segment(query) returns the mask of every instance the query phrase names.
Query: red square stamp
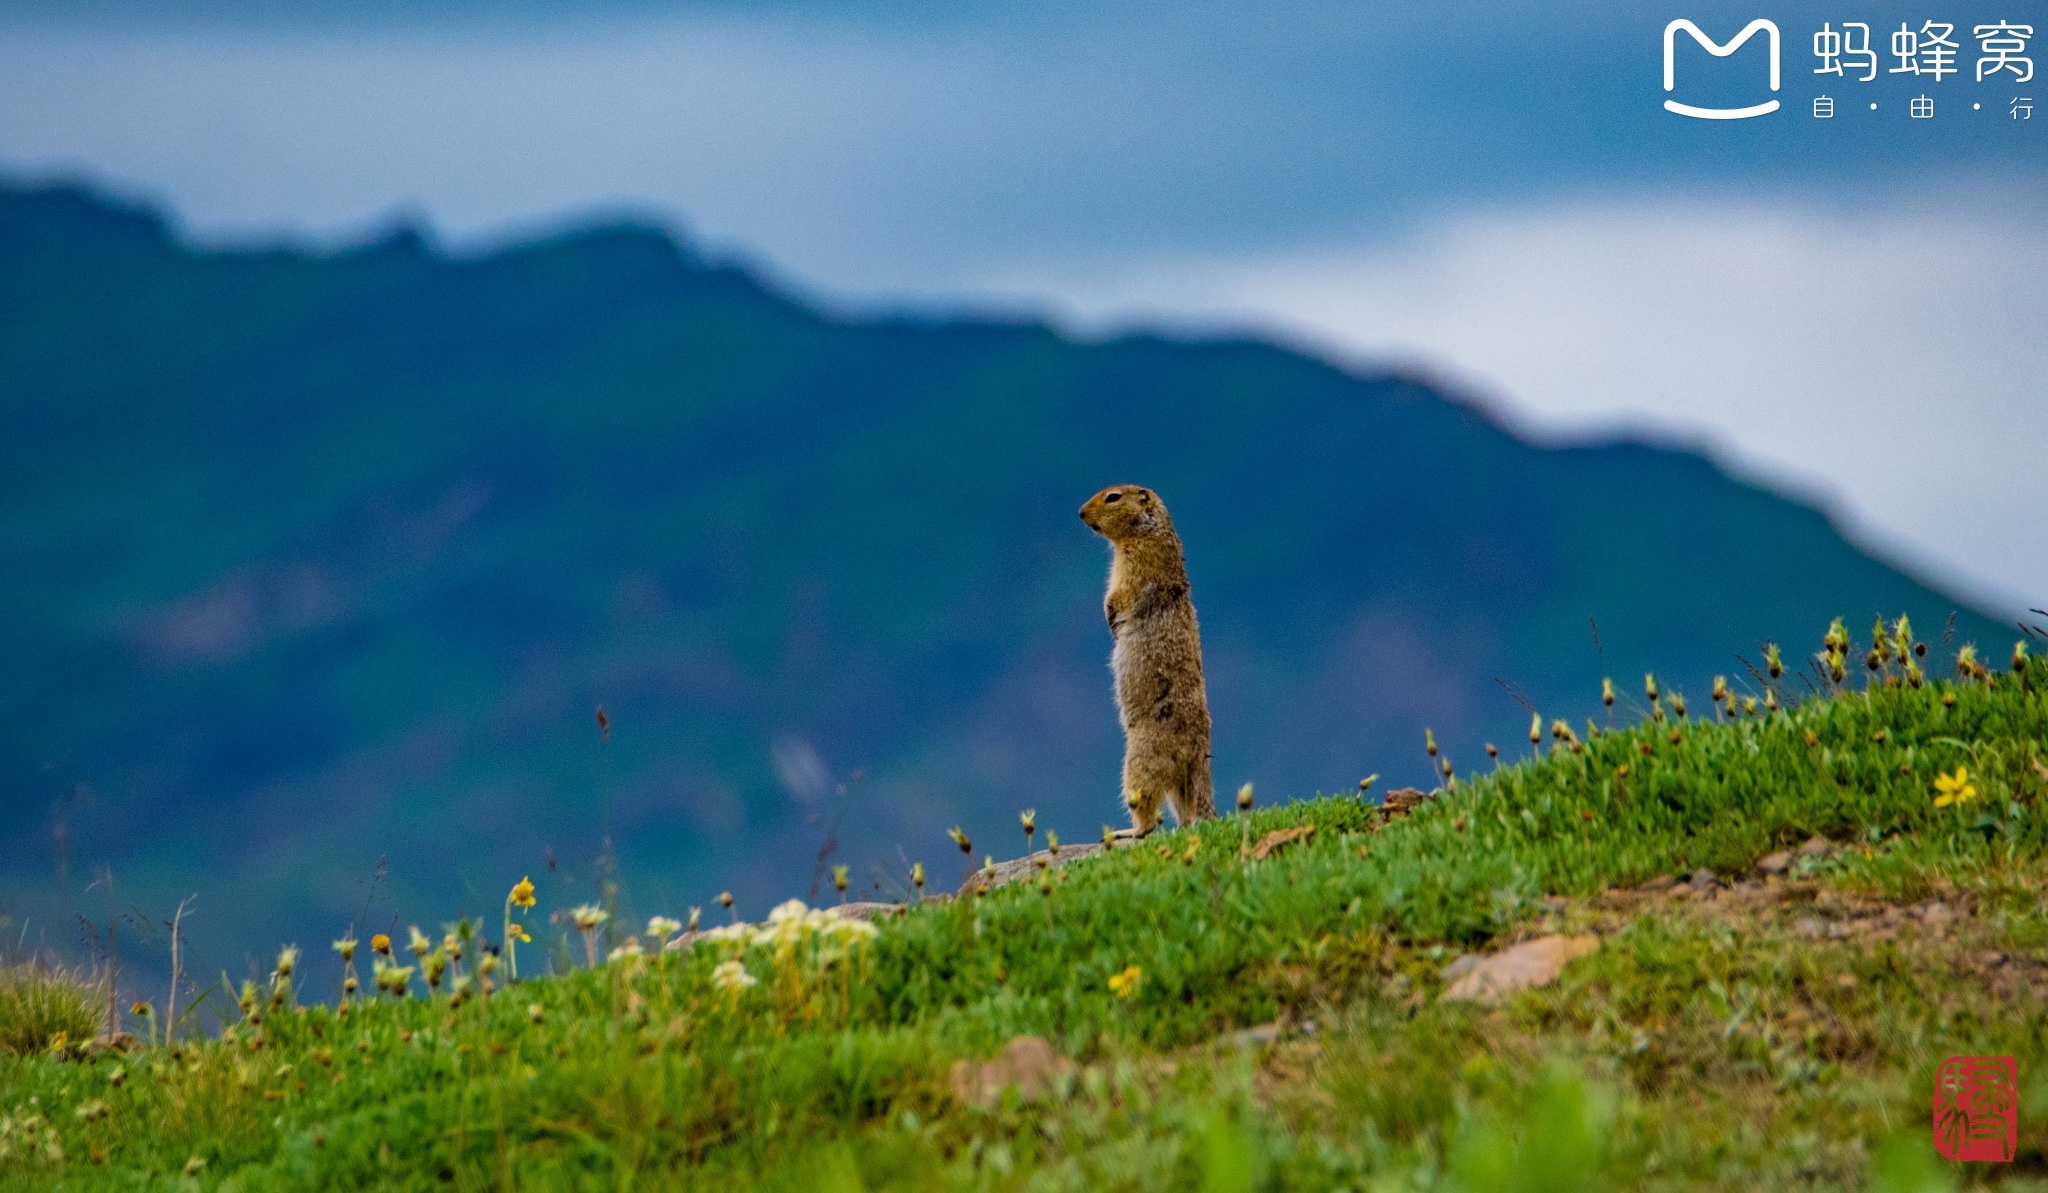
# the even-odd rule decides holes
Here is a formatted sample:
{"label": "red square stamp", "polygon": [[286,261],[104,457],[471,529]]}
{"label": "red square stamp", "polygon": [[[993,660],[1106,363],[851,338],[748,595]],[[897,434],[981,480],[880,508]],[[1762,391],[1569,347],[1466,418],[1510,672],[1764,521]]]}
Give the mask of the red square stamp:
{"label": "red square stamp", "polygon": [[1933,1095],[1932,1133],[1934,1146],[1941,1156],[1952,1161],[2012,1161],[2016,1149],[2018,1109],[2016,1063],[2014,1057],[1956,1056],[1942,1060],[1936,1072]]}

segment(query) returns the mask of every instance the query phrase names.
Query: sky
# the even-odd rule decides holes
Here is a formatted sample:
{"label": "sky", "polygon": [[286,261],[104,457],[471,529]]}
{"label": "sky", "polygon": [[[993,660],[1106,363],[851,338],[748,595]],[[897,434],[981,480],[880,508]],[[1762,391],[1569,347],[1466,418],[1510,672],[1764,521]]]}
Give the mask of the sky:
{"label": "sky", "polygon": [[[167,207],[196,241],[344,246],[406,221],[463,253],[602,218],[653,220],[836,310],[1025,314],[1092,338],[1136,328],[1257,332],[1366,369],[1392,364],[1447,380],[1539,440],[1633,433],[1701,447],[1743,474],[1825,505],[1867,546],[1996,611],[2048,606],[2048,305],[2048,116],[2016,62],[1981,82],[1979,24],[2027,25],[2048,38],[2048,4],[1977,0],[1900,4],[1451,3],[1389,11],[1353,3],[760,3],[415,5],[363,2],[60,5],[19,0],[0,14],[0,177],[79,178]],[[1661,36],[1681,16],[1723,44],[1757,16],[1780,27],[1781,88],[1768,89],[1768,37],[1716,58],[1680,33],[1666,92]],[[1869,25],[1877,75],[1815,74],[1822,23]],[[1894,70],[1893,34],[1951,24],[1954,74]],[[1664,100],[1734,108],[1776,98],[1781,110],[1749,120],[1696,120],[1665,111]]]}

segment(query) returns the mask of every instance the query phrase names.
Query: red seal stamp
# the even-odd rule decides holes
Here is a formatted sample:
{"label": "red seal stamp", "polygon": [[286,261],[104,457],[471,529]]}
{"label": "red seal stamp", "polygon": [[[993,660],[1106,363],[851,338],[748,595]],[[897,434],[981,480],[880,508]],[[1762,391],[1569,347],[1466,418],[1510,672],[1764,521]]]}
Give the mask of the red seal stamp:
{"label": "red seal stamp", "polygon": [[1960,1056],[1943,1059],[1937,1070],[1933,1089],[1932,1130],[1933,1144],[1941,1156],[1952,1161],[2012,1161],[2016,1149],[2018,1108],[2016,1063],[2013,1057]]}

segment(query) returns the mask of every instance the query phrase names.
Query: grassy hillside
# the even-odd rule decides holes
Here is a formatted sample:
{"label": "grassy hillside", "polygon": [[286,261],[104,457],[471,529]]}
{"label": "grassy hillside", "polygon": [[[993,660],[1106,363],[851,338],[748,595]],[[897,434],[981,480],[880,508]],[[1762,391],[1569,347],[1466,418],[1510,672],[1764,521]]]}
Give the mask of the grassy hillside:
{"label": "grassy hillside", "polygon": [[[1440,1189],[1941,1188],[1963,1171],[1933,1160],[1926,1133],[1933,1067],[1951,1053],[2017,1056],[2023,1102],[2018,1162],[1962,1175],[2048,1185],[2039,1127],[2048,1111],[2048,660],[1919,686],[1895,658],[1863,685],[1770,710],[1777,688],[1752,689],[1756,714],[1622,698],[1619,729],[1591,698],[1547,726],[1542,756],[1468,775],[1400,817],[1354,797],[1293,803],[1170,833],[983,894],[929,901],[869,935],[789,920],[765,939],[709,941],[467,996],[358,997],[346,1012],[251,994],[252,1013],[219,1038],[89,1058],[61,1044],[0,1063],[0,1179],[17,1186],[124,1187],[183,1175],[240,1189],[406,1187],[825,1189]],[[1463,955],[1554,934],[1598,938],[1555,982],[1486,1004],[1442,997]],[[1314,835],[1259,861],[1242,856],[1243,842],[1310,825]],[[1044,1038],[1056,1056],[983,1070],[1022,1034]],[[558,893],[540,881],[538,909],[512,913],[539,928]],[[548,934],[518,954],[531,973]]]}
{"label": "grassy hillside", "polygon": [[[194,966],[249,973],[248,942],[492,909],[506,870],[547,871],[589,893],[607,821],[639,914],[733,890],[752,914],[796,892],[830,832],[862,889],[959,825],[988,838],[1022,805],[1081,828],[1116,814],[1119,738],[1104,671],[1103,548],[1074,513],[1103,484],[1136,479],[1165,494],[1185,538],[1205,640],[1220,786],[1255,780],[1271,799],[1345,789],[1373,770],[1392,783],[1429,783],[1414,737],[1427,723],[1461,765],[1521,728],[1512,688],[1554,707],[1620,665],[1655,670],[1695,700],[1765,637],[1789,638],[1841,611],[1902,610],[1938,629],[1959,604],[1861,552],[1816,511],[1730,477],[1699,455],[1626,442],[1549,450],[1518,439],[1460,397],[1410,377],[1351,372],[1265,343],[1138,336],[1085,344],[1028,323],[834,319],[648,230],[606,227],[460,259],[407,236],[343,253],[198,250],[160,217],[69,190],[0,191],[0,817],[0,886],[12,911],[66,941],[99,864],[156,919],[195,891]],[[2011,631],[1961,607],[1955,639],[2002,640]],[[162,940],[127,960],[164,969]],[[614,728],[602,747],[592,713],[602,703]]]}

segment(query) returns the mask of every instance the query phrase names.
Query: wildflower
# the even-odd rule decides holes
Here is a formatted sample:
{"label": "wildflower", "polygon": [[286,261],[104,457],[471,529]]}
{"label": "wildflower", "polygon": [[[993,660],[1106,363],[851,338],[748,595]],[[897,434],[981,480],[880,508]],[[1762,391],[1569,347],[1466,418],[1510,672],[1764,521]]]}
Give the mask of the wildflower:
{"label": "wildflower", "polygon": [[735,909],[735,902],[734,897],[730,891],[723,891],[718,897],[720,904],[732,917],[734,923],[739,922]]}
{"label": "wildflower", "polygon": [[972,854],[972,841],[957,825],[948,831],[948,835],[954,842],[963,854]]}
{"label": "wildflower", "polygon": [[1490,760],[1498,760],[1499,752],[1497,747],[1490,741],[1485,744],[1485,750]]}
{"label": "wildflower", "polygon": [[515,923],[509,925],[506,937],[508,944],[515,942],[520,943],[530,943],[533,939],[523,925]]}
{"label": "wildflower", "polygon": [[530,1021],[537,1025],[543,1023],[545,1017],[543,1007],[537,1003],[528,1005],[527,1012]]}
{"label": "wildflower", "polygon": [[342,985],[344,994],[351,996],[355,994],[359,988],[359,980],[352,974],[344,977]]}
{"label": "wildflower", "polygon": [[1433,735],[1433,730],[1425,728],[1425,745],[1427,754],[1433,758],[1437,756],[1438,752],[1438,747]]}
{"label": "wildflower", "polygon": [[624,943],[610,950],[607,956],[607,961],[614,962],[624,959],[643,956],[645,951],[637,938],[629,936]]}
{"label": "wildflower", "polygon": [[458,933],[452,931],[443,935],[442,950],[447,954],[451,961],[460,961],[463,955],[462,938]]}
{"label": "wildflower", "polygon": [[577,930],[587,933],[594,930],[604,922],[610,918],[609,913],[601,907],[594,904],[585,904],[572,909],[571,915]]}
{"label": "wildflower", "polygon": [[1979,664],[1976,655],[1976,649],[1973,643],[1964,645],[1959,651],[1957,657],[1956,668],[1959,675],[1965,678],[1979,678]]}
{"label": "wildflower", "polygon": [[1653,673],[1645,673],[1645,689],[1647,699],[1654,704],[1660,699],[1659,689]]}
{"label": "wildflower", "polygon": [[1710,695],[1710,700],[1717,705],[1725,701],[1729,694],[1729,689],[1725,675],[1716,675],[1713,679]]}
{"label": "wildflower", "polygon": [[1529,733],[1529,739],[1533,748],[1539,748],[1542,736],[1542,724],[1540,714],[1532,712],[1532,718]]}
{"label": "wildflower", "polygon": [[664,940],[682,929],[682,924],[673,918],[662,916],[655,916],[650,918],[647,925],[647,934],[658,941]]}
{"label": "wildflower", "polygon": [[1254,784],[1247,782],[1240,787],[1236,797],[1236,804],[1239,811],[1244,812],[1248,811],[1253,807],[1255,798]]}
{"label": "wildflower", "polygon": [[721,963],[713,969],[711,976],[712,985],[717,990],[735,993],[758,984],[758,979],[751,975],[739,960],[733,959]]}
{"label": "wildflower", "polygon": [[1779,705],[1773,689],[1767,689],[1764,703],[1767,710],[1771,712],[1777,712]]}
{"label": "wildflower", "polygon": [[922,891],[925,884],[925,873],[922,861],[913,863],[911,878],[913,886],[921,897]]}
{"label": "wildflower", "polygon": [[351,936],[332,942],[332,947],[346,964],[352,962],[358,942]]}
{"label": "wildflower", "polygon": [[1032,842],[1036,827],[1035,816],[1035,809],[1026,809],[1020,816],[1020,823],[1027,839],[1027,854],[1031,851]]}
{"label": "wildflower", "polygon": [[1964,767],[1959,766],[1953,775],[1938,773],[1934,783],[1937,793],[1934,803],[1935,807],[1959,806],[1978,795],[1978,791]]}
{"label": "wildflower", "polygon": [[391,955],[391,942],[388,935],[380,933],[373,935],[371,942],[373,952],[387,957]]}
{"label": "wildflower", "polygon": [[1776,679],[1782,676],[1783,666],[1781,653],[1777,645],[1773,642],[1767,642],[1765,650],[1766,668],[1771,678]]}
{"label": "wildflower", "polygon": [[409,928],[410,936],[408,949],[417,957],[423,957],[433,949],[433,944],[421,931],[416,924]]}
{"label": "wildflower", "polygon": [[1745,714],[1754,717],[1757,713],[1757,701],[1752,697],[1745,697],[1743,701],[1743,707]]}
{"label": "wildflower", "polygon": [[693,905],[690,909],[689,917],[687,926],[689,931],[694,932],[698,931],[701,918],[701,908]]}
{"label": "wildflower", "polygon": [[1127,999],[1134,996],[1142,980],[1142,972],[1139,966],[1131,965],[1121,972],[1108,978],[1108,987],[1114,996]]}
{"label": "wildflower", "polygon": [[1360,780],[1359,785],[1359,790],[1362,798],[1367,793],[1380,776],[1375,772]]}
{"label": "wildflower", "polygon": [[137,1001],[130,1007],[130,1014],[147,1019],[154,1013],[151,1004],[144,1001]]}
{"label": "wildflower", "polygon": [[1602,704],[1611,709],[1615,701],[1615,694],[1611,678],[1602,678]]}
{"label": "wildflower", "polygon": [[2022,673],[2026,670],[2028,661],[2028,647],[2025,640],[2015,641],[2011,661],[2012,670],[2016,673]]}

